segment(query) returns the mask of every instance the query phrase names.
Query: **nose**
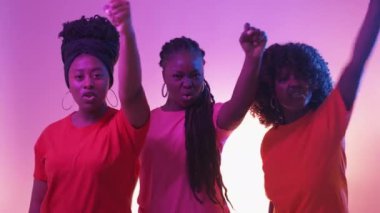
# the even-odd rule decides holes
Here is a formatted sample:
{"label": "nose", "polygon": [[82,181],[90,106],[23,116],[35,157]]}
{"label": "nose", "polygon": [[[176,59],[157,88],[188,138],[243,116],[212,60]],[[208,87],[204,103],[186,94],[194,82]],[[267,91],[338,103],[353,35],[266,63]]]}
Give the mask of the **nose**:
{"label": "nose", "polygon": [[296,79],[294,75],[292,75],[289,77],[288,84],[292,86],[298,85],[298,79]]}
{"label": "nose", "polygon": [[91,76],[86,76],[84,82],[84,87],[87,88],[92,88],[93,86],[93,78],[92,80]]}
{"label": "nose", "polygon": [[290,75],[289,79],[288,83],[289,81],[289,85],[294,86],[301,86],[305,84],[305,81],[299,78],[294,75]]}
{"label": "nose", "polygon": [[192,81],[190,78],[186,77],[184,79],[183,77],[183,82],[182,83],[183,87],[189,88],[192,87],[193,82]]}

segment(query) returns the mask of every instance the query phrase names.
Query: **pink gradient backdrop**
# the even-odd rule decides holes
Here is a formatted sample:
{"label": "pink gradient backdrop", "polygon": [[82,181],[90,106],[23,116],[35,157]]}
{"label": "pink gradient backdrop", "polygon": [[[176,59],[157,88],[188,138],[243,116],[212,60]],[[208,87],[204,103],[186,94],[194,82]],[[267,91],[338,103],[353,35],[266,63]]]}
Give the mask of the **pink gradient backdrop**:
{"label": "pink gradient backdrop", "polygon": [[[243,54],[238,42],[238,38],[246,21],[267,31],[270,45],[275,42],[300,41],[316,46],[328,62],[335,82],[350,55],[353,42],[364,15],[368,1],[358,0],[334,1],[327,0],[313,1],[291,0],[276,1],[250,0],[179,0],[175,1],[163,0],[137,0],[132,2],[134,25],[137,33],[143,69],[143,82],[152,108],[160,105],[165,100],[159,95],[162,82],[158,61],[158,55],[161,45],[166,41],[176,36],[185,35],[196,39],[206,51],[206,76],[218,101],[225,101],[230,96],[242,64]],[[60,57],[60,41],[57,36],[64,21],[78,18],[83,15],[103,14],[102,7],[104,0],[0,0],[0,164],[0,212],[26,212],[29,204],[34,159],[33,154],[33,146],[38,136],[45,126],[69,113],[61,109],[61,100],[67,90],[63,78],[63,67]],[[380,49],[377,45],[367,66],[346,138],[348,162],[349,202],[351,212],[380,212],[379,200],[380,194],[380,164],[378,159],[380,135],[379,111],[380,103]],[[225,181],[236,212],[266,212],[268,202],[263,191],[263,177],[259,152],[260,140],[266,130],[248,115],[243,123],[230,138],[224,150],[222,168]]]}

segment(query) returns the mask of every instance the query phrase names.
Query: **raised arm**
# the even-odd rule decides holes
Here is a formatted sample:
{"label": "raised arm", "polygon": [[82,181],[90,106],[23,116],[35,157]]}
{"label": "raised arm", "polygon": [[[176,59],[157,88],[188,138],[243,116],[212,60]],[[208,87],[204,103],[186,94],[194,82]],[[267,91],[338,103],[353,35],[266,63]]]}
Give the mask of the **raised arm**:
{"label": "raised arm", "polygon": [[222,107],[217,118],[217,124],[219,128],[230,130],[235,129],[240,124],[247,112],[255,97],[257,88],[257,84],[263,51],[265,47],[267,39],[265,33],[260,30],[250,26],[249,24],[245,24],[244,29],[240,37],[240,43],[245,53],[245,58],[243,66],[233,91],[232,97]]}
{"label": "raised arm", "polygon": [[354,102],[361,78],[365,64],[376,41],[378,35],[380,23],[380,0],[370,0],[369,6],[365,17],[357,37],[355,43],[351,59],[347,66],[346,66],[338,83],[338,88],[342,96],[347,110],[351,110]]}
{"label": "raised arm", "polygon": [[120,47],[118,63],[119,91],[119,96],[122,109],[130,123],[137,128],[143,126],[148,119],[150,111],[142,84],[141,69],[140,61],[134,30],[132,25],[130,5],[128,1],[124,0],[111,0],[108,5],[108,11],[106,11],[110,17],[112,22],[117,28],[120,34]]}

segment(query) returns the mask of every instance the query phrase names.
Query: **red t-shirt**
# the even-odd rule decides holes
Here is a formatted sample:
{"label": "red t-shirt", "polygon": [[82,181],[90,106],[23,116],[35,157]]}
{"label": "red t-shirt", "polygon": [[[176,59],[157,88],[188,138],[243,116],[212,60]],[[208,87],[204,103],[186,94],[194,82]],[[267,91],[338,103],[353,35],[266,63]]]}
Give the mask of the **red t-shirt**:
{"label": "red t-shirt", "polygon": [[344,137],[350,118],[350,111],[347,111],[344,104],[339,90],[335,89],[326,99],[316,111],[311,112],[292,123],[274,128],[270,129],[264,137],[261,149],[266,193],[268,197],[274,205],[275,212],[298,213],[312,212],[315,213],[335,213],[348,212],[347,197],[347,183],[345,175],[346,161],[344,146]]}
{"label": "red t-shirt", "polygon": [[79,128],[73,126],[70,115],[48,126],[42,133],[35,146],[35,168],[34,175],[35,179],[47,182],[47,190],[41,206],[41,212],[60,212],[64,213],[89,212],[110,212],[114,213],[121,212],[131,212],[131,201],[139,170],[139,164],[138,157],[142,147],[148,127],[148,123],[141,128],[135,129],[129,124],[122,111],[110,108],[100,121],[87,127]]}

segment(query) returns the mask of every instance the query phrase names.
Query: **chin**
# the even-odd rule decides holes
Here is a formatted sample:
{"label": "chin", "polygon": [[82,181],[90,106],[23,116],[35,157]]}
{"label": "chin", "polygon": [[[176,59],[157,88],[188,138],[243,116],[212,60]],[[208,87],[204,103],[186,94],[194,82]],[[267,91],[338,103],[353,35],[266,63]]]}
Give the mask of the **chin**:
{"label": "chin", "polygon": [[189,108],[193,106],[195,102],[196,101],[185,101],[187,102],[182,102],[181,106],[184,108]]}
{"label": "chin", "polygon": [[282,107],[288,111],[296,112],[303,111],[308,108],[308,106],[303,104],[293,104],[295,103],[287,105],[282,105]]}
{"label": "chin", "polygon": [[[81,110],[87,112],[95,112],[100,111],[103,107],[103,105],[99,104],[94,104],[88,105],[90,104],[85,104],[81,106],[80,109]],[[107,105],[104,106],[107,107]]]}

